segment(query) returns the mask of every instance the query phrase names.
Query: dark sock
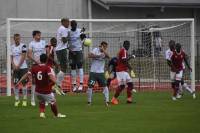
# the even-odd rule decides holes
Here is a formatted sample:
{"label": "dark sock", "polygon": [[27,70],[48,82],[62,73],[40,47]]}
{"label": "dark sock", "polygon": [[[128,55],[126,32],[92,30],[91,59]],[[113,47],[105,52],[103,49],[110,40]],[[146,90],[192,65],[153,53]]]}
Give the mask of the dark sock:
{"label": "dark sock", "polygon": [[57,116],[58,112],[56,103],[55,101],[52,105],[51,103],[51,109],[55,116]]}

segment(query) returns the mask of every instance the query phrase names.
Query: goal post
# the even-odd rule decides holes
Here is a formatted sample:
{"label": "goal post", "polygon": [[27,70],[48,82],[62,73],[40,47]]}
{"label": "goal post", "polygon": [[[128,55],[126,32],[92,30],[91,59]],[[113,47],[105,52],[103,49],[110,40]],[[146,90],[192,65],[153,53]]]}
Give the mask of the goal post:
{"label": "goal post", "polygon": [[[169,72],[167,73],[165,69],[169,70],[167,66],[162,53],[157,56],[154,50],[154,39],[153,33],[156,29],[160,31],[163,35],[164,41],[164,45],[165,51],[167,47],[169,39],[174,39],[178,42],[180,41],[184,43],[184,47],[188,49],[186,52],[189,52],[190,59],[190,63],[192,68],[191,76],[188,76],[192,79],[187,79],[191,85],[192,89],[195,90],[195,41],[194,18],[181,18],[179,19],[75,19],[80,27],[87,27],[88,36],[92,37],[95,46],[97,46],[100,41],[104,40],[111,44],[110,48],[114,48],[110,50],[111,55],[116,57],[116,51],[118,51],[124,40],[131,40],[131,52],[134,51],[138,56],[139,60],[136,59],[135,68],[136,74],[140,80],[135,79],[134,82],[144,82],[144,87],[148,86],[150,83],[150,87],[155,89],[158,82],[164,84],[169,82]],[[60,19],[42,19],[20,18],[7,18],[6,29],[6,42],[7,48],[6,52],[7,56],[7,65],[6,69],[7,75],[6,79],[7,83],[7,96],[11,96],[11,90],[12,86],[11,81],[11,61],[10,54],[11,38],[15,32],[19,32],[19,33],[23,32],[23,36],[27,36],[27,32],[29,35],[29,41],[31,41],[31,30],[35,28],[35,30],[41,30],[42,34],[45,32],[45,37],[50,37],[56,35],[56,31],[59,25]],[[137,63],[141,63],[140,66],[144,68],[137,68]],[[158,28],[152,28],[152,24],[160,27]],[[151,27],[152,30],[143,30],[148,27]],[[157,63],[161,63],[161,67],[157,68]],[[41,29],[43,25],[46,29]],[[147,43],[150,47],[146,47]],[[29,28],[30,24],[33,27]],[[163,72],[163,75],[158,75]],[[42,24],[40,28],[40,23],[44,23]],[[151,37],[147,38],[149,34]],[[150,52],[148,55],[148,50]],[[154,61],[152,64],[152,60]],[[141,84],[139,83],[139,87]],[[178,36],[175,35],[178,34]]]}

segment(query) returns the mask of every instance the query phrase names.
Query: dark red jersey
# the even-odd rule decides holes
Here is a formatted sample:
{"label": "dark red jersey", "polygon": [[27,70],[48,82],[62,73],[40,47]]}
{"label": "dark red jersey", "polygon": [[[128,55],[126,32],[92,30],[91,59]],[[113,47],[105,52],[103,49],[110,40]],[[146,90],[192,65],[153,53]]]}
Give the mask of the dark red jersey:
{"label": "dark red jersey", "polygon": [[118,58],[117,56],[118,60],[117,61],[116,72],[127,71],[128,69],[128,68],[127,64],[124,64],[123,59],[127,59],[128,58],[128,54],[126,49],[125,48],[121,48],[118,54]]}
{"label": "dark red jersey", "polygon": [[175,51],[173,51],[173,53],[171,57],[171,59],[173,66],[171,69],[174,73],[175,72],[183,70],[184,68],[183,64],[185,56],[186,56],[184,51],[182,51],[179,53],[178,53]]}
{"label": "dark red jersey", "polygon": [[49,45],[46,47],[49,52],[49,57],[47,61],[47,65],[51,67],[52,68],[54,64],[54,47],[50,45]]}
{"label": "dark red jersey", "polygon": [[52,81],[50,81],[49,76],[51,73],[52,75],[50,67],[45,64],[38,64],[40,65],[36,65],[32,67],[29,71],[30,74],[31,72],[33,79],[34,77],[36,88],[36,92],[43,94],[50,94],[52,91]]}

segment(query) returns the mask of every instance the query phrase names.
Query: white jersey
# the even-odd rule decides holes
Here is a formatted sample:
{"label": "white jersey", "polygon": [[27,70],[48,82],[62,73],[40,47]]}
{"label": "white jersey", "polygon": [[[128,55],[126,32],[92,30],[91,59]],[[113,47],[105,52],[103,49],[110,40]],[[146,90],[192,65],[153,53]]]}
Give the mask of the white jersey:
{"label": "white jersey", "polygon": [[99,73],[104,73],[105,61],[105,54],[99,51],[101,50],[98,48],[94,48],[91,53],[93,53],[95,55],[101,55],[101,57],[97,58],[93,58],[92,61],[90,72]]}
{"label": "white jersey", "polygon": [[165,51],[165,59],[170,60],[171,60],[171,56],[173,55],[173,51],[172,51],[169,49]]}
{"label": "white jersey", "polygon": [[32,50],[33,56],[34,59],[38,62],[40,62],[40,56],[41,54],[45,54],[46,52],[46,44],[44,40],[39,40],[41,41],[37,42],[34,40],[30,42],[29,45],[29,50]]}
{"label": "white jersey", "polygon": [[57,33],[57,45],[55,50],[58,51],[64,49],[68,48],[67,47],[67,43],[63,43],[62,41],[62,37],[68,37],[69,32],[69,28],[66,28],[62,25],[58,28]]}
{"label": "white jersey", "polygon": [[[18,65],[20,63],[21,55],[22,53],[26,53],[27,51],[26,45],[22,43],[20,43],[17,47],[14,43],[11,47],[11,56],[13,57],[13,61],[15,65]],[[20,67],[20,69],[22,69],[27,68],[27,64],[25,59],[24,61]]]}
{"label": "white jersey", "polygon": [[80,36],[81,34],[81,29],[77,28],[76,31],[72,31],[70,30],[69,34],[70,38],[69,45],[69,49],[72,51],[81,51],[82,49],[82,44]]}

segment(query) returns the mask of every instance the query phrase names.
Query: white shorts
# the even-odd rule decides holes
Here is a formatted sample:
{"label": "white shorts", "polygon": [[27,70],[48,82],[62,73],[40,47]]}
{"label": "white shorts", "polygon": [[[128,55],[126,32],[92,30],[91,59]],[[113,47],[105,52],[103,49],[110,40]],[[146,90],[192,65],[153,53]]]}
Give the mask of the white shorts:
{"label": "white shorts", "polygon": [[43,94],[36,92],[35,94],[37,97],[40,103],[41,102],[54,103],[56,100],[54,94],[54,93],[47,94]]}
{"label": "white shorts", "polygon": [[120,85],[126,85],[126,83],[133,82],[133,81],[128,72],[123,71],[121,72],[116,72],[118,83]]}
{"label": "white shorts", "polygon": [[171,70],[170,74],[170,78],[173,82],[174,81],[176,80],[181,81],[183,77],[183,70],[182,70],[180,71],[178,72],[180,73],[172,72]]}

